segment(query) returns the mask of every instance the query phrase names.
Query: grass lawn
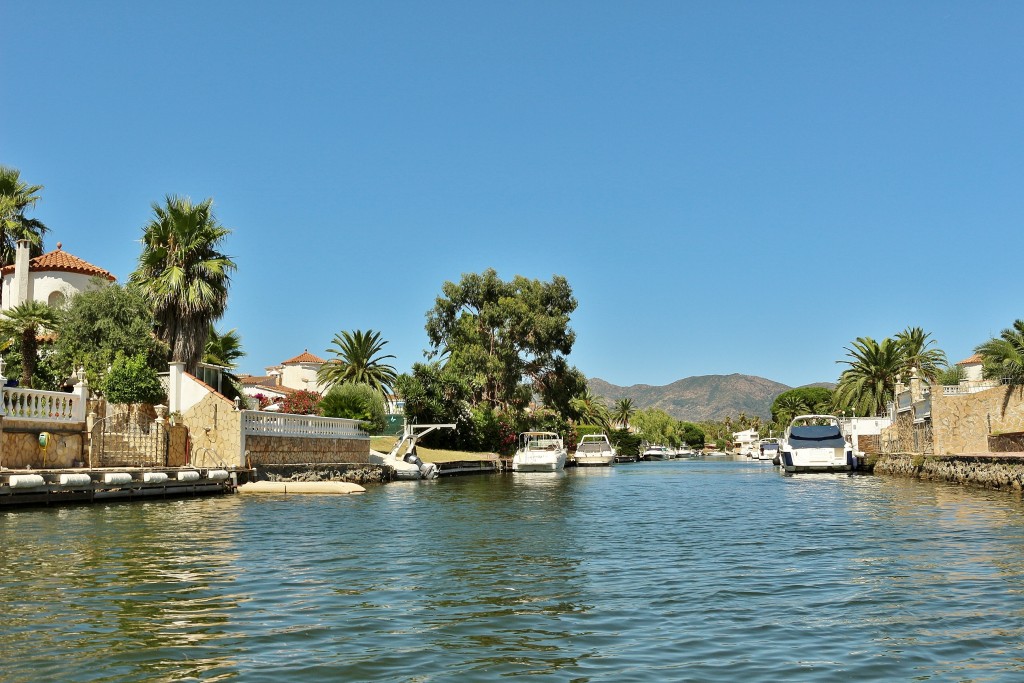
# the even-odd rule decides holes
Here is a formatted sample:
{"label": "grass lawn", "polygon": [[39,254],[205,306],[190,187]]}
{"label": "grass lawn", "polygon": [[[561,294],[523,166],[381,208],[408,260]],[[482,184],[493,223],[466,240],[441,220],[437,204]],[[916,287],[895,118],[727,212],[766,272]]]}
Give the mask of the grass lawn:
{"label": "grass lawn", "polygon": [[[442,462],[492,460],[498,457],[494,454],[431,449],[417,446],[417,453],[423,461],[437,463]],[[379,452],[388,453],[394,446],[397,441],[397,437],[379,436],[372,436],[370,440],[370,448]]]}

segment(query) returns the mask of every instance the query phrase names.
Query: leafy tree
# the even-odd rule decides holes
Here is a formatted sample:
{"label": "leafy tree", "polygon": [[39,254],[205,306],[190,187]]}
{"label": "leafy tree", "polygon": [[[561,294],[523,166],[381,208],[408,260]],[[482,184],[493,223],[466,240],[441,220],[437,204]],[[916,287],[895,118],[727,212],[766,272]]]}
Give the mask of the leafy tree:
{"label": "leafy tree", "polygon": [[840,408],[853,410],[857,415],[883,415],[888,403],[893,400],[895,381],[905,369],[905,359],[899,342],[889,338],[883,339],[880,343],[869,337],[858,337],[847,350],[850,360],[837,362],[850,366],[841,374],[834,396],[836,404]]}
{"label": "leafy tree", "polygon": [[218,223],[212,212],[212,199],[194,205],[189,198],[167,196],[165,204],[152,204],[154,216],[143,229],[143,248],[136,270],[130,275],[130,283],[139,288],[154,312],[157,335],[171,349],[171,360],[184,362],[186,371],[194,373],[203,354],[211,323],[219,319],[226,310],[230,274],[237,268],[234,261],[220,251],[221,244],[231,231]]}
{"label": "leafy tree", "polygon": [[939,372],[935,379],[936,384],[940,386],[954,386],[959,384],[961,380],[965,379],[965,370],[960,366],[954,364],[945,368]]}
{"label": "leafy tree", "polygon": [[37,219],[25,217],[26,212],[35,206],[40,199],[39,192],[44,187],[37,185],[29,185],[21,180],[19,170],[0,164],[0,264],[8,264],[14,262],[17,240],[26,239],[31,243],[31,254],[35,256],[42,253],[42,238],[49,229]]}
{"label": "leafy tree", "polygon": [[618,429],[609,433],[609,439],[620,455],[627,456],[640,456],[640,448],[643,440],[641,436],[633,433],[626,429]]}
{"label": "leafy tree", "polygon": [[87,381],[97,390],[101,390],[101,380],[119,352],[128,357],[143,355],[149,366],[158,371],[166,370],[168,348],[153,335],[153,320],[151,312],[141,293],[134,289],[97,279],[94,287],[70,298],[61,312],[58,325],[58,337],[54,346],[56,363],[66,377],[80,366],[85,368]]}
{"label": "leafy tree", "polygon": [[634,426],[643,440],[653,443],[675,446],[681,444],[681,426],[680,422],[663,411],[655,408],[648,408],[636,412],[634,416]]}
{"label": "leafy tree", "polygon": [[317,392],[306,390],[300,390],[286,396],[280,405],[280,412],[304,415],[315,415],[319,414],[319,404],[321,400],[321,395]]}
{"label": "leafy tree", "polygon": [[32,378],[38,361],[37,340],[38,333],[56,329],[58,318],[57,311],[43,303],[32,300],[21,304],[7,311],[4,318],[0,320],[0,333],[6,338],[16,338],[20,343],[20,350],[22,357],[22,365],[20,385],[24,387],[32,387]]}
{"label": "leafy tree", "polygon": [[596,425],[602,431],[608,431],[611,421],[611,413],[604,400],[594,395],[589,388],[584,388],[583,393],[569,402],[575,413],[575,417],[583,424]]}
{"label": "leafy tree", "polygon": [[492,268],[480,274],[464,274],[459,283],[445,282],[433,308],[427,314],[426,329],[431,347],[431,358],[448,352],[447,366],[467,379],[473,405],[484,403],[506,410],[522,410],[534,392],[549,396],[556,395],[559,382],[565,379],[574,380],[564,359],[570,352],[576,335],[568,326],[570,315],[578,305],[565,278],[556,275],[548,283],[516,275],[511,282],[502,281]]}
{"label": "leafy tree", "polygon": [[948,363],[945,352],[936,348],[927,348],[936,342],[929,340],[930,334],[919,327],[909,327],[897,334],[895,340],[899,347],[899,351],[903,359],[903,368],[902,379],[909,380],[913,368],[917,368],[921,376],[929,380],[934,380],[942,369]]}
{"label": "leafy tree", "polygon": [[770,409],[773,420],[777,423],[787,426],[796,415],[814,413],[828,413],[831,409],[834,391],[825,387],[801,387],[781,392],[774,400]]}
{"label": "leafy tree", "polygon": [[237,366],[237,361],[246,355],[241,343],[241,339],[235,328],[221,334],[211,323],[204,351],[203,362],[212,365],[216,365],[225,368],[222,372],[221,392],[226,398],[233,399],[237,397],[246,399],[240,379],[233,371]]}
{"label": "leafy tree", "polygon": [[353,332],[344,331],[335,335],[328,353],[335,356],[322,365],[317,372],[317,379],[320,384],[331,387],[344,383],[353,383],[366,384],[382,394],[389,393],[397,377],[396,368],[382,361],[396,357],[393,355],[382,355],[383,348],[388,342],[382,339],[380,333],[371,329],[364,332],[358,329]]}
{"label": "leafy tree", "polygon": [[359,420],[363,422],[363,429],[372,434],[378,434],[383,432],[387,426],[386,410],[382,394],[375,389],[365,384],[353,383],[341,383],[331,388],[319,403],[319,410],[324,416]]}
{"label": "leafy tree", "polygon": [[447,448],[458,448],[460,443],[473,439],[474,427],[468,399],[470,393],[464,379],[447,367],[435,362],[414,364],[411,373],[399,375],[395,382],[395,390],[404,402],[405,417],[410,423],[429,424],[456,424],[456,430],[439,430],[425,437],[424,445]]}
{"label": "leafy tree", "polygon": [[635,413],[635,409],[632,399],[628,398],[621,398],[616,402],[612,416],[614,421],[623,429],[628,430],[630,425],[630,421]]}
{"label": "leafy tree", "polygon": [[682,422],[682,441],[688,446],[694,448],[703,448],[706,439],[705,434],[698,425],[688,422]]}
{"label": "leafy tree", "polygon": [[988,379],[1007,379],[1013,384],[1024,384],[1024,320],[1016,320],[1011,327],[1001,331],[1000,336],[992,339],[976,347],[975,351],[982,356],[984,377]]}
{"label": "leafy tree", "polygon": [[102,381],[102,390],[105,397],[113,404],[134,404],[139,403],[158,404],[166,401],[166,393],[155,369],[150,366],[144,354],[129,356],[118,354],[110,370]]}

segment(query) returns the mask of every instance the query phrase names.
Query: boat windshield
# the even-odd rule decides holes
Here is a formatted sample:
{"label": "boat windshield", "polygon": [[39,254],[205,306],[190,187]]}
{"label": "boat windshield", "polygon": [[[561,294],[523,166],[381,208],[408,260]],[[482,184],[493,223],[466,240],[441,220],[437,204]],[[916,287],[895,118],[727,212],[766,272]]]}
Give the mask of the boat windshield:
{"label": "boat windshield", "polygon": [[846,442],[839,428],[832,425],[808,425],[806,426],[793,426],[790,431],[789,439],[790,445],[796,448],[840,448],[846,446]]}

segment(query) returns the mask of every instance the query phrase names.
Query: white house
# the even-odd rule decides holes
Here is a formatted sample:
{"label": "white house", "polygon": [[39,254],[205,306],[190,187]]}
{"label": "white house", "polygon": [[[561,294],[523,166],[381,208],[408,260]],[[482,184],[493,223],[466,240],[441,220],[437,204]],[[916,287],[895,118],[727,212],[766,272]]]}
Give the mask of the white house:
{"label": "white house", "polygon": [[980,382],[983,378],[983,360],[980,354],[973,354],[973,355],[955,364],[964,370],[964,380],[968,382]]}
{"label": "white house", "polygon": [[66,299],[95,286],[94,278],[99,277],[112,282],[117,280],[109,271],[89,263],[69,253],[62,250],[62,244],[58,242],[57,249],[30,259],[30,242],[21,239],[17,244],[15,263],[0,269],[2,277],[0,310],[6,311],[30,300],[40,301],[54,307],[60,306]]}
{"label": "white house", "polygon": [[283,398],[296,391],[307,390],[323,393],[325,387],[319,384],[316,379],[317,371],[326,361],[310,353],[307,348],[303,353],[277,365],[267,367],[265,376],[242,375],[239,379],[247,396],[262,394],[272,399]]}
{"label": "white house", "polygon": [[759,439],[758,432],[753,428],[735,433],[733,433],[733,452],[738,454],[747,455],[757,452],[756,445]]}

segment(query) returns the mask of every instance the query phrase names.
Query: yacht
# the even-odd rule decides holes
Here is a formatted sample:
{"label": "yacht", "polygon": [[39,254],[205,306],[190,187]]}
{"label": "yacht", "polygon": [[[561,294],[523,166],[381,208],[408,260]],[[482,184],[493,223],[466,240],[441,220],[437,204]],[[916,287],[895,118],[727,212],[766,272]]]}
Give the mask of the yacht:
{"label": "yacht", "polygon": [[615,462],[617,455],[616,451],[610,443],[605,433],[584,435],[581,439],[574,454],[574,459],[577,466],[610,466]]}
{"label": "yacht", "polygon": [[773,461],[779,454],[779,440],[774,438],[769,438],[761,441],[758,451],[757,459],[761,461]]}
{"label": "yacht", "polygon": [[648,445],[644,450],[641,456],[641,459],[647,461],[659,461],[669,459],[672,457],[668,452],[668,448],[661,445]]}
{"label": "yacht", "polygon": [[793,419],[780,443],[780,458],[783,466],[787,472],[822,472],[849,471],[855,468],[856,461],[851,444],[847,442],[842,432],[838,418],[830,415],[801,415]]}
{"label": "yacht", "polygon": [[554,472],[563,470],[566,461],[567,453],[560,436],[553,432],[525,432],[520,435],[518,448],[512,460],[512,472]]}

